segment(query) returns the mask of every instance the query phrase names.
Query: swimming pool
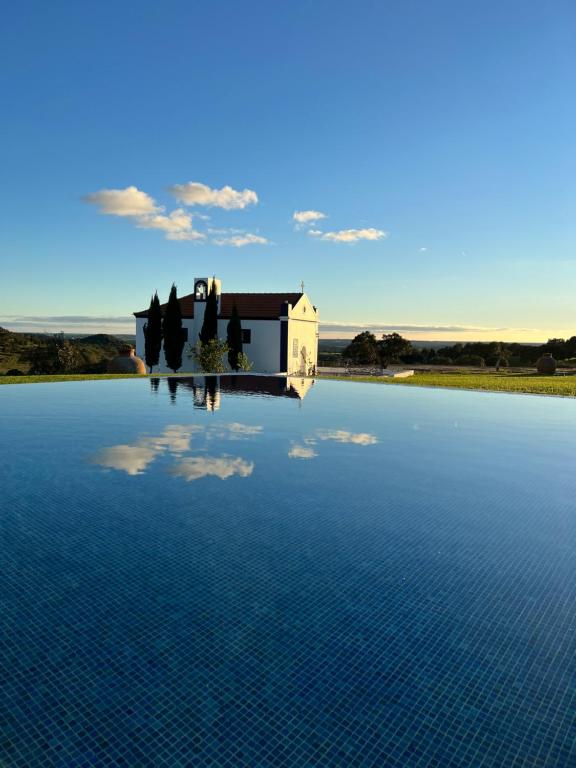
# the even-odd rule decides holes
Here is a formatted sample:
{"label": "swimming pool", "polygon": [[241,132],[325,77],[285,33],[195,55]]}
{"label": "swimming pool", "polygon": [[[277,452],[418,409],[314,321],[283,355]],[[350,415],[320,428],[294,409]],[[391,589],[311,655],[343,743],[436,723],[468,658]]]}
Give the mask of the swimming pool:
{"label": "swimming pool", "polygon": [[1,387],[0,648],[0,766],[17,766],[363,766],[566,766],[575,764],[576,630],[576,404],[571,400],[330,382],[289,381],[281,378],[225,377],[218,379],[151,379]]}

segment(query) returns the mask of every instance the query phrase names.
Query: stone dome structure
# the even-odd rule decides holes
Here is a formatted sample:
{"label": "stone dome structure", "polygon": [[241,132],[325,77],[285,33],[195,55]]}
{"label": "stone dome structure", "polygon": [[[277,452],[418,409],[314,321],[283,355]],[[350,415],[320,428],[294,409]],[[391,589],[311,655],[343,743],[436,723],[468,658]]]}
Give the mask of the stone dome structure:
{"label": "stone dome structure", "polygon": [[121,348],[118,355],[109,361],[108,366],[108,372],[118,374],[145,374],[147,373],[145,364],[141,358],[135,355],[134,347],[130,346],[126,346]]}

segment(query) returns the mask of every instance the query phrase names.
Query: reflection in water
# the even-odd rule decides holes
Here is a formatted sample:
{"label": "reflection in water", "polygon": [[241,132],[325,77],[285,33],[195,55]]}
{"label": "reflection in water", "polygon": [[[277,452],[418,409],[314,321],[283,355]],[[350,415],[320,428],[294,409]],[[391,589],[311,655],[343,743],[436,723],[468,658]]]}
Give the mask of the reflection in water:
{"label": "reflection in water", "polygon": [[179,378],[171,376],[151,379],[151,388],[154,393],[158,393],[160,382],[166,380],[171,402],[175,403],[177,394],[185,392],[192,394],[194,407],[201,410],[216,411],[221,408],[221,393],[249,396],[274,397],[284,397],[302,401],[314,384],[314,380],[309,378],[276,376],[238,375],[222,375],[220,376],[191,376]]}
{"label": "reflection in water", "polygon": [[[252,473],[255,464],[246,462],[242,458],[225,455],[182,458],[183,454],[191,451],[191,440],[193,435],[204,439],[204,444],[214,439],[236,441],[249,439],[262,433],[263,427],[234,422],[229,424],[210,425],[206,427],[202,425],[168,425],[159,436],[143,436],[133,443],[116,445],[101,450],[91,457],[90,462],[106,469],[112,469],[125,472],[132,476],[143,474],[154,461],[164,453],[179,459],[176,469],[170,470],[172,475],[184,476],[187,480],[194,480],[209,475],[213,475],[225,479],[235,474],[245,478]],[[201,450],[206,446],[198,445],[196,450]]]}
{"label": "reflection in water", "polygon": [[143,444],[136,443],[131,445],[119,445],[104,449],[100,451],[92,457],[91,462],[108,469],[114,469],[125,472],[131,476],[143,474],[149,464],[153,462],[157,455],[157,451],[154,447]]}
{"label": "reflection in water", "polygon": [[223,481],[235,475],[246,478],[252,474],[255,464],[238,457],[224,455],[219,457],[209,456],[201,456],[187,457],[180,460],[169,470],[171,475],[181,477],[188,481],[193,481],[208,476],[216,476]]}
{"label": "reflection in water", "polygon": [[312,448],[307,445],[293,444],[288,453],[289,458],[308,459],[314,458],[318,456],[317,452]]}
{"label": "reflection in water", "polygon": [[[174,459],[169,474],[191,481],[210,476],[226,479],[233,476],[248,477],[253,473],[254,463],[237,456],[223,455],[207,455],[209,448],[214,446],[214,442],[250,440],[263,435],[263,426],[238,422],[222,423],[211,419],[207,424],[169,425],[157,436],[144,435],[132,443],[115,445],[101,450],[91,458],[91,462],[108,470],[112,469],[134,476],[144,474],[153,462],[161,456],[169,456]],[[300,401],[314,384],[311,379],[276,376],[225,376],[164,377],[165,386],[160,378],[151,379],[152,392],[156,394],[163,385],[168,388],[171,403],[175,405],[177,396],[192,394],[194,408],[216,411],[221,405],[221,392],[237,395],[290,398]],[[340,444],[367,446],[376,444],[378,440],[374,434],[360,432],[356,433],[341,429],[317,429],[310,434],[291,441],[288,450],[289,459],[309,460],[319,456],[319,443],[329,441]],[[184,456],[193,451],[207,452],[203,455]],[[194,449],[190,445],[194,436],[195,440]]]}
{"label": "reflection in water", "polygon": [[288,453],[289,458],[310,459],[317,457],[319,455],[315,449],[319,441],[331,441],[343,444],[350,444],[364,446],[373,445],[378,443],[378,439],[375,435],[368,433],[354,433],[344,430],[325,430],[321,429],[314,432],[312,436],[305,437],[301,443],[292,443]]}
{"label": "reflection in water", "polygon": [[349,443],[359,445],[372,445],[378,442],[377,436],[367,433],[354,433],[343,430],[318,430],[316,433],[316,437],[322,441],[333,441],[341,443]]}
{"label": "reflection in water", "polygon": [[248,425],[236,422],[218,425],[207,428],[206,433],[207,439],[222,438],[230,440],[241,440],[261,434],[263,430],[263,426]]}
{"label": "reflection in water", "polygon": [[178,380],[171,377],[167,377],[168,388],[169,390],[171,403],[174,404],[176,403],[176,396],[178,385]]}

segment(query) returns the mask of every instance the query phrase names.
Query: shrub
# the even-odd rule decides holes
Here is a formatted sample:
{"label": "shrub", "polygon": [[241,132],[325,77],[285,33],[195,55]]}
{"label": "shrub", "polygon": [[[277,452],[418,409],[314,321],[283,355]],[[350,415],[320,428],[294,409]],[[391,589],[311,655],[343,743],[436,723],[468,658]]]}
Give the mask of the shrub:
{"label": "shrub", "polygon": [[228,346],[226,342],[217,338],[213,338],[203,343],[200,339],[188,355],[193,357],[204,373],[225,373],[227,369],[224,360],[229,350]]}
{"label": "shrub", "polygon": [[237,370],[245,372],[251,371],[253,367],[253,363],[252,363],[244,352],[241,352],[237,358]]}

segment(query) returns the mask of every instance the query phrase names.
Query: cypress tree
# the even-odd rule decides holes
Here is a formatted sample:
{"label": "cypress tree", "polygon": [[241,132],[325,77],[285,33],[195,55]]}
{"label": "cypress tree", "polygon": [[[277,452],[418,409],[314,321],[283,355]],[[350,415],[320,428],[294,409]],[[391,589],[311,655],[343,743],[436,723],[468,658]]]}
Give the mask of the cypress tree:
{"label": "cypress tree", "polygon": [[159,364],[160,354],[162,343],[162,318],[159,299],[156,291],[151,300],[148,315],[148,320],[144,326],[145,344],[145,361],[149,368],[149,372],[152,373],[152,367]]}
{"label": "cypress tree", "polygon": [[170,293],[164,316],[162,329],[163,333],[163,346],[166,363],[169,368],[175,372],[182,366],[182,353],[184,345],[184,336],[182,326],[181,308],[177,296],[177,292],[175,284],[173,284]]}
{"label": "cypress tree", "polygon": [[217,324],[218,310],[218,302],[216,290],[216,283],[213,282],[210,292],[207,298],[202,328],[199,335],[200,340],[204,345],[211,340],[217,338],[218,334]]}
{"label": "cypress tree", "polygon": [[231,317],[227,325],[227,341],[229,349],[228,354],[228,361],[230,366],[234,371],[238,371],[239,367],[238,358],[243,353],[242,336],[242,330],[240,318],[235,303],[232,309]]}

